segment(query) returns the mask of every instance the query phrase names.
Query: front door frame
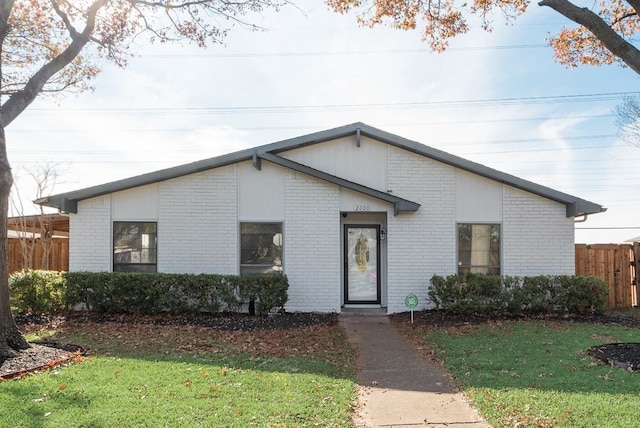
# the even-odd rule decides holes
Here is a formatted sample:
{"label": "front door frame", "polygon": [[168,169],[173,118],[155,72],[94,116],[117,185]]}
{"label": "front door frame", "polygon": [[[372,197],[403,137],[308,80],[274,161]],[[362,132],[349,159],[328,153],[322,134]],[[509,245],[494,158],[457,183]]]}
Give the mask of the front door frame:
{"label": "front door frame", "polygon": [[[369,224],[345,223],[343,226],[343,278],[344,288],[343,286],[344,300],[345,304],[351,305],[368,304],[381,304],[381,296],[382,292],[381,287],[381,264],[382,259],[381,254],[381,240],[380,238],[381,224]],[[349,268],[349,247],[348,232],[350,228],[354,228],[358,229],[367,228],[376,229],[376,300],[349,300]]]}

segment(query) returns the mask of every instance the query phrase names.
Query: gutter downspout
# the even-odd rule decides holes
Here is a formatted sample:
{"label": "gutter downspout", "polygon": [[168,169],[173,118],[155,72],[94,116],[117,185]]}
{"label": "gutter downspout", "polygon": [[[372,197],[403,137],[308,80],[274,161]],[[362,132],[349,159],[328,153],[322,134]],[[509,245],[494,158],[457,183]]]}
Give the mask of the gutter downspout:
{"label": "gutter downspout", "polygon": [[578,219],[574,219],[574,223],[583,223],[587,221],[588,219],[588,215],[585,214],[581,216],[583,218]]}

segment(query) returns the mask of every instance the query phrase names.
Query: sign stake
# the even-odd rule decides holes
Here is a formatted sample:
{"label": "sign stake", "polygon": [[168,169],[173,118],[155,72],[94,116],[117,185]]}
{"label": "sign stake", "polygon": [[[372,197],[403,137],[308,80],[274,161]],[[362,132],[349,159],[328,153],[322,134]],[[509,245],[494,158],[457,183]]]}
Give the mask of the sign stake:
{"label": "sign stake", "polygon": [[413,325],[414,321],[414,309],[418,304],[419,300],[415,294],[410,294],[406,296],[405,300],[405,304],[409,309],[410,307],[411,317],[411,322]]}

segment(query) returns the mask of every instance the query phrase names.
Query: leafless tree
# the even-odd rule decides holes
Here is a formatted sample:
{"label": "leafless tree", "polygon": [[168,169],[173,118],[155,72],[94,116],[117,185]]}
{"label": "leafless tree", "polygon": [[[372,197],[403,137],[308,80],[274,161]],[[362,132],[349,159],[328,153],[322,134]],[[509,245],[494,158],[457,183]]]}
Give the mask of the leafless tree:
{"label": "leafless tree", "polygon": [[[28,269],[38,268],[46,270],[50,269],[49,262],[52,249],[53,227],[53,218],[46,213],[43,206],[30,203],[26,208],[19,187],[14,185],[10,199],[12,220],[20,245],[23,268]],[[39,199],[48,195],[52,194],[59,178],[59,164],[47,164],[39,165],[32,169],[25,169],[26,174],[31,178],[35,187],[35,191],[30,200]],[[39,261],[34,260],[37,245],[41,248],[41,257]]]}
{"label": "leafless tree", "polygon": [[616,116],[617,116],[616,123],[618,127],[618,135],[622,140],[640,148],[640,96],[628,96],[621,105],[617,106],[615,110]]}

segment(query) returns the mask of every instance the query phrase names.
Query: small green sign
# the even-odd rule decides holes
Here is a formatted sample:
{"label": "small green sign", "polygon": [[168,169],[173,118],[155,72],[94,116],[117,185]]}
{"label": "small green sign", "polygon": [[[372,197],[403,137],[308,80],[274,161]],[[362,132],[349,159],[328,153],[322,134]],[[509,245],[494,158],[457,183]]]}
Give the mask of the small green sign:
{"label": "small green sign", "polygon": [[417,296],[413,294],[409,294],[405,299],[405,305],[410,308],[415,308],[418,304],[419,302]]}

